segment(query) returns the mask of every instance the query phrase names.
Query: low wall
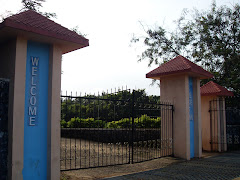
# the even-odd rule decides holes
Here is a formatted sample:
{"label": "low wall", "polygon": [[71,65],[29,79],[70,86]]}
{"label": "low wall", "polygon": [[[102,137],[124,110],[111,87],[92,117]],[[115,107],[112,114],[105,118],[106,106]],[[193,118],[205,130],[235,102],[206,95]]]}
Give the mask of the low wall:
{"label": "low wall", "polygon": [[68,138],[84,139],[101,142],[107,143],[128,142],[132,139],[132,135],[133,136],[133,140],[134,142],[141,141],[153,140],[157,140],[161,139],[161,133],[160,129],[141,129],[139,128],[132,131],[132,129],[114,129],[106,128],[102,129],[94,128],[62,128],[61,131],[61,137]]}

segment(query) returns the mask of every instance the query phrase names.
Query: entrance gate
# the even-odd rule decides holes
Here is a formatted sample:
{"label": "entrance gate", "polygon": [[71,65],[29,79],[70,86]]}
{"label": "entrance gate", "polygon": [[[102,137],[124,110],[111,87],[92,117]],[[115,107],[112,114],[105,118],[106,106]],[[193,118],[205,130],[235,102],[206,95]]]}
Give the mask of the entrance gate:
{"label": "entrance gate", "polygon": [[[226,109],[223,107],[225,103],[222,98],[210,101],[210,111],[209,109],[210,115],[210,122],[211,146],[211,150],[214,151],[221,151],[223,150],[225,145],[227,145],[227,150],[239,150],[240,148],[240,110],[236,108],[227,107]],[[224,139],[225,135],[224,134],[224,129],[226,126],[226,139]],[[226,121],[223,120],[226,119]]]}
{"label": "entrance gate", "polygon": [[[159,102],[159,97],[138,95],[142,92],[136,91],[125,90],[120,92],[108,94],[104,93],[102,95],[94,96],[88,95],[80,96],[66,95],[61,97],[62,110],[61,119],[61,170],[67,170],[88,168],[133,163],[145,161],[166,156],[173,155],[172,144],[173,146],[172,137],[173,104]],[[164,130],[160,131],[163,126]]]}
{"label": "entrance gate", "polygon": [[240,150],[240,109],[232,108],[227,108],[226,110],[226,114],[227,130],[226,128],[227,134],[227,148],[230,150]]}
{"label": "entrance gate", "polygon": [[7,170],[8,146],[8,104],[9,90],[8,92],[9,87],[9,83],[7,80],[1,79],[0,80],[0,179],[7,179]]}

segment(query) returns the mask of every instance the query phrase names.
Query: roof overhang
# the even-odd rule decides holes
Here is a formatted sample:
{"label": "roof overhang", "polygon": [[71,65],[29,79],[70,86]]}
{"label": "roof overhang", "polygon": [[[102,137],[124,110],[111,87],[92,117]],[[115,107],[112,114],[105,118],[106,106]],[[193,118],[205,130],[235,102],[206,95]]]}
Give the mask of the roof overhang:
{"label": "roof overhang", "polygon": [[233,92],[230,91],[224,87],[212,81],[209,81],[209,82],[201,87],[200,86],[200,90],[201,96],[234,96]]}
{"label": "roof overhang", "polygon": [[64,40],[59,38],[55,38],[53,37],[40,34],[32,32],[22,30],[11,27],[5,26],[0,26],[0,43],[1,43],[9,39],[15,38],[18,36],[24,37],[25,38],[29,40],[41,42],[43,43],[54,44],[58,45],[61,49],[63,54],[79,49],[85,47],[89,46],[89,44],[88,40],[82,43],[82,44]]}
{"label": "roof overhang", "polygon": [[213,77],[214,76],[210,73],[209,72],[209,76],[204,75],[197,73],[192,72],[192,71],[187,70],[184,70],[180,71],[175,71],[163,73],[157,74],[146,74],[146,78],[149,78],[159,80],[162,78],[173,76],[186,75],[190,75],[188,76],[195,77],[201,79],[208,79]]}
{"label": "roof overhang", "polygon": [[54,44],[58,45],[61,49],[63,54],[79,49],[84,47],[89,46],[89,40],[73,31],[72,31],[37,13],[33,11],[29,10],[28,11],[22,12],[18,14],[11,16],[5,19],[0,25],[0,43],[12,38],[15,38],[19,36],[23,37],[29,40],[37,41],[45,43]]}
{"label": "roof overhang", "polygon": [[161,65],[157,68],[153,70],[146,74],[146,78],[159,79],[162,77],[171,76],[177,76],[183,74],[187,74],[193,77],[196,77],[201,79],[205,79],[212,78],[213,76],[211,73],[205,70],[201,67],[195,64],[184,57],[180,55],[173,59]]}

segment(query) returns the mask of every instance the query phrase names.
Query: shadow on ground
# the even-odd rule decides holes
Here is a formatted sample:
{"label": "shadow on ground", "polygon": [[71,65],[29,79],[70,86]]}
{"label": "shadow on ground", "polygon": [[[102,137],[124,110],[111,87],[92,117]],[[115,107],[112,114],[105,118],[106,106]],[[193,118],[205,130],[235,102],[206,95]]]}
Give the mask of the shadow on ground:
{"label": "shadow on ground", "polygon": [[240,177],[240,153],[238,150],[237,152],[223,153],[204,153],[202,158],[198,159],[198,158],[188,161],[183,160],[178,158],[170,157],[166,157],[145,162],[133,164],[122,165],[106,167],[79,170],[64,172],[61,173],[61,180],[73,180],[104,179],[118,180],[133,179],[157,179],[221,179],[232,179]]}

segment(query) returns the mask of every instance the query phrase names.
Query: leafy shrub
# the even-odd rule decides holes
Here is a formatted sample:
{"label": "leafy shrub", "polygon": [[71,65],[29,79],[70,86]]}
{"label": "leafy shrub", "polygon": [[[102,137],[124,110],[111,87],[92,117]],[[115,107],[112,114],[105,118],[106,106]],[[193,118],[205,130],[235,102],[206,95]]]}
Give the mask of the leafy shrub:
{"label": "leafy shrub", "polygon": [[[161,118],[159,117],[156,118],[152,118],[146,115],[142,115],[140,118],[134,118],[134,124],[136,128],[160,128],[161,126]],[[114,121],[110,122],[107,123],[107,128],[130,128],[132,124],[132,118],[124,118],[118,121]]]}
{"label": "leafy shrub", "polygon": [[132,122],[132,118],[128,119],[130,118],[124,118],[118,121],[114,121],[110,122],[107,123],[107,128],[129,128],[131,126]]}
{"label": "leafy shrub", "polygon": [[137,129],[138,128],[160,128],[161,126],[161,119],[160,117],[154,118],[152,118],[146,115],[142,115],[140,118],[136,118],[134,119],[134,123]]}
{"label": "leafy shrub", "polygon": [[106,126],[106,123],[104,121],[100,120],[95,120],[94,118],[80,119],[79,117],[75,118],[76,117],[72,118],[70,118],[72,119],[65,124],[68,124],[64,127],[71,128],[99,128],[97,127],[101,128]]}
{"label": "leafy shrub", "polygon": [[61,126],[61,128],[66,128],[67,126],[67,122],[65,120],[61,120],[60,124]]}

